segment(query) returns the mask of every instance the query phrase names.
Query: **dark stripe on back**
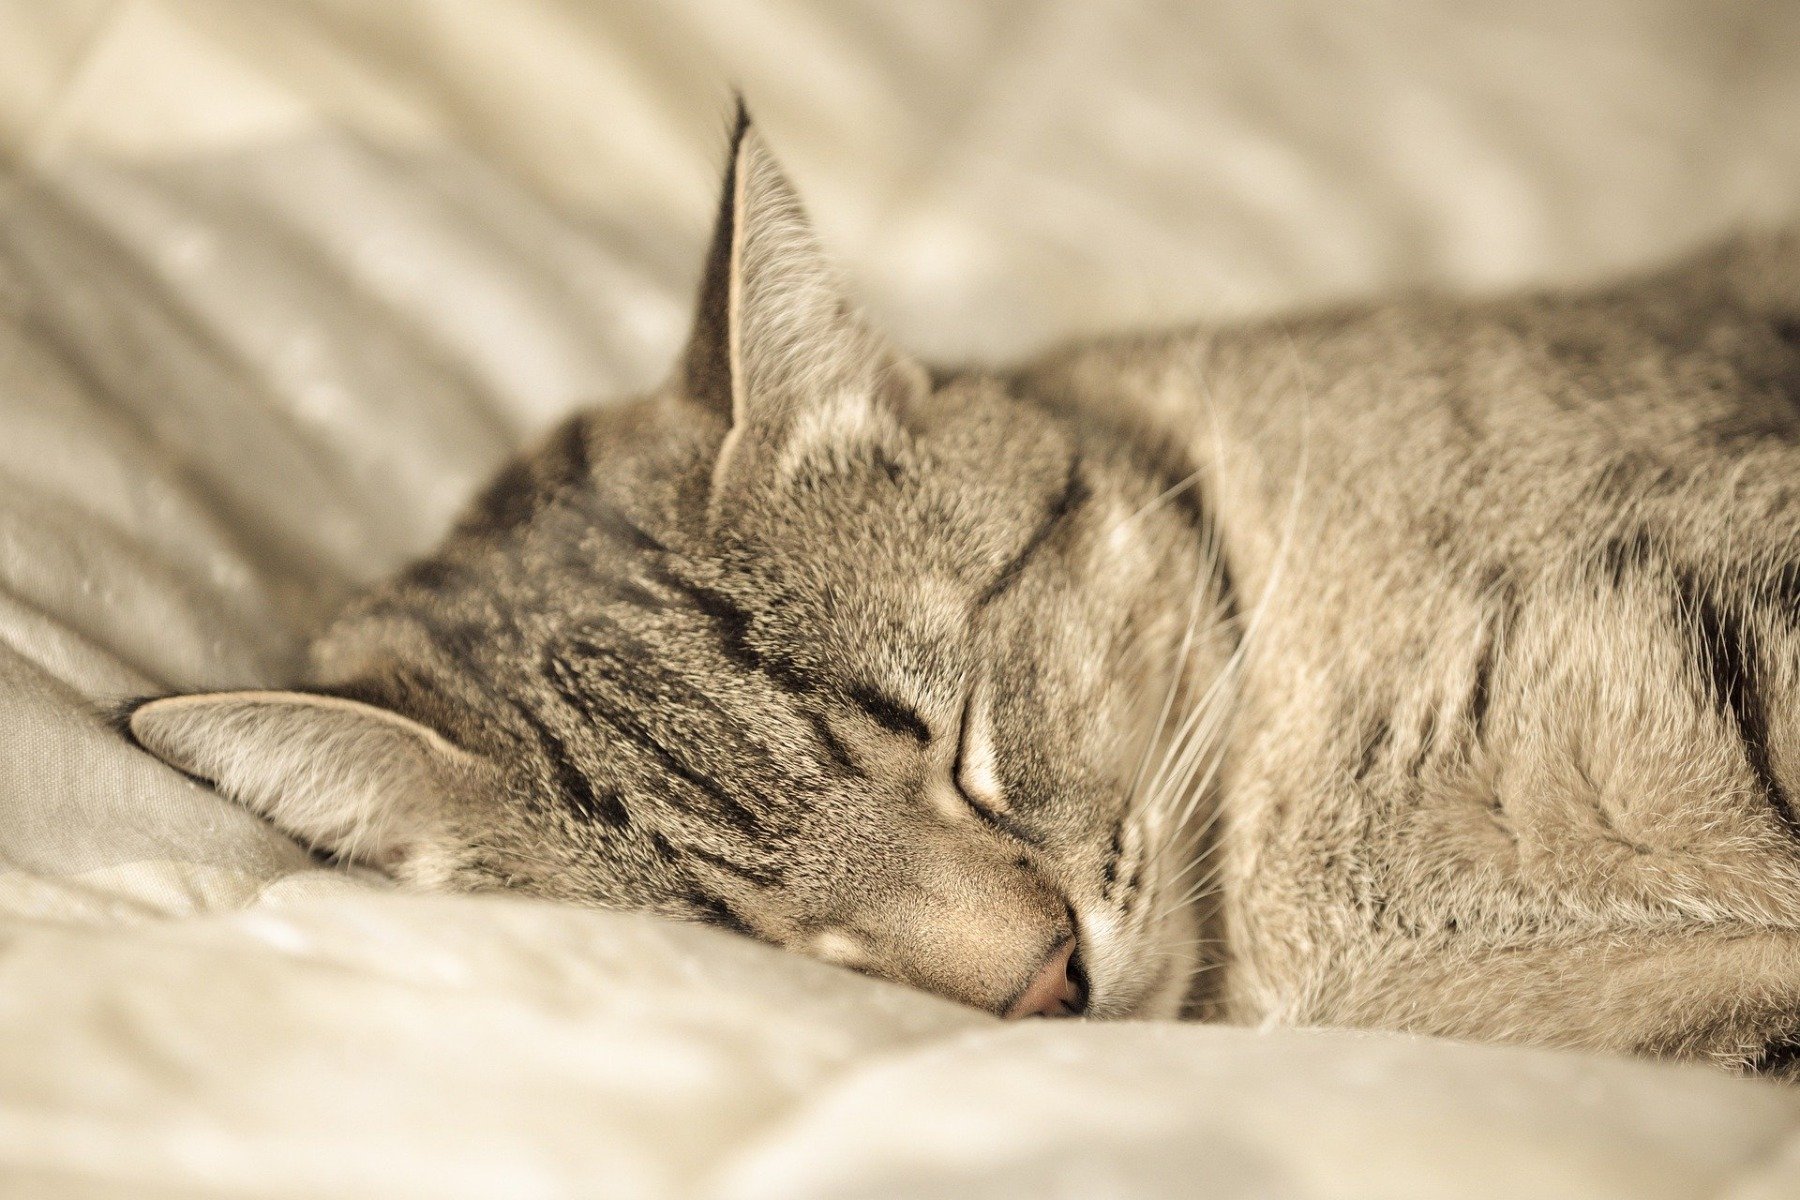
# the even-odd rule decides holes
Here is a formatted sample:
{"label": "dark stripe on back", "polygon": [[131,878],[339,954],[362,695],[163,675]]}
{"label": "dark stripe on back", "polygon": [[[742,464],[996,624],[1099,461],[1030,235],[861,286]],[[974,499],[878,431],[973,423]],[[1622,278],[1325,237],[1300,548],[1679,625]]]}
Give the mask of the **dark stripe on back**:
{"label": "dark stripe on back", "polygon": [[1478,657],[1467,703],[1465,717],[1473,741],[1478,745],[1483,742],[1487,717],[1491,704],[1492,680],[1495,664],[1496,647],[1494,635],[1490,633]]}
{"label": "dark stripe on back", "polygon": [[1047,511],[1043,520],[1024,546],[1004,567],[977,599],[977,607],[985,606],[1000,596],[1015,583],[1025,568],[1056,531],[1092,494],[1081,474],[1081,461],[1078,456],[1071,461],[1065,487]]}
{"label": "dark stripe on back", "polygon": [[629,579],[621,577],[608,582],[605,586],[613,599],[647,612],[659,611],[668,607],[664,599]]}
{"label": "dark stripe on back", "polygon": [[1598,556],[1599,568],[1615,590],[1621,588],[1627,579],[1643,571],[1652,560],[1653,550],[1647,532],[1636,530],[1628,534],[1610,538],[1601,545]]}
{"label": "dark stripe on back", "polygon": [[509,463],[480,494],[457,527],[465,532],[494,534],[527,525],[562,493],[590,485],[592,466],[588,450],[588,430],[586,420],[576,416],[558,428],[540,450]]}
{"label": "dark stripe on back", "polygon": [[1679,611],[1690,624],[1695,641],[1696,664],[1715,706],[1736,729],[1743,747],[1745,760],[1771,808],[1792,834],[1800,835],[1791,802],[1772,765],[1766,714],[1758,689],[1758,653],[1754,631],[1716,597],[1690,570],[1680,569],[1673,573]]}
{"label": "dark stripe on back", "polygon": [[1372,774],[1379,758],[1391,740],[1392,730],[1388,718],[1384,717],[1375,717],[1364,730],[1352,774],[1353,779],[1359,782],[1365,780]]}
{"label": "dark stripe on back", "polygon": [[1493,679],[1516,617],[1514,602],[1509,595],[1501,604],[1489,621],[1477,660],[1464,715],[1472,742],[1478,747],[1485,739],[1493,691]]}

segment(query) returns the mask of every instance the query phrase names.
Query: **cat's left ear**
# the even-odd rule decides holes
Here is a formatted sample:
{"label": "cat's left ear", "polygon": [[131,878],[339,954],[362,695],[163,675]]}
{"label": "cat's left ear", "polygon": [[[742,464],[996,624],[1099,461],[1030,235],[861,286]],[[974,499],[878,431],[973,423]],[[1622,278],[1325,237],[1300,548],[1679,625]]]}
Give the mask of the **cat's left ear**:
{"label": "cat's left ear", "polygon": [[698,310],[684,365],[688,395],[728,420],[730,429],[714,472],[714,501],[744,487],[786,475],[821,454],[841,460],[871,449],[891,451],[904,436],[906,409],[930,389],[925,369],[872,330],[849,298],[839,272],[820,247],[799,198],[740,103],[720,212],[703,278]]}
{"label": "cat's left ear", "polygon": [[454,793],[467,786],[479,761],[434,731],[391,710],[337,696],[281,691],[237,691],[164,697],[132,704],[119,714],[120,724],[137,744],[172,767],[204,781],[314,849],[378,866],[416,882],[427,882],[433,855],[445,848],[447,810]]}

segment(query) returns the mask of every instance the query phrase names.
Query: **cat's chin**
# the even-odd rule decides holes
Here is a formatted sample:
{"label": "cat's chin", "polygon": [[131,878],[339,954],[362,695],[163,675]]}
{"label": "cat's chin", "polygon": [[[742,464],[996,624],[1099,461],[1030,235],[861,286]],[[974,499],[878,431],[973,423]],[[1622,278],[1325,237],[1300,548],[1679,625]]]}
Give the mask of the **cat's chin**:
{"label": "cat's chin", "polygon": [[1201,968],[1197,916],[1189,906],[1170,914],[1130,952],[1111,987],[1102,982],[1086,1015],[1098,1020],[1174,1020],[1183,1017],[1194,981]]}

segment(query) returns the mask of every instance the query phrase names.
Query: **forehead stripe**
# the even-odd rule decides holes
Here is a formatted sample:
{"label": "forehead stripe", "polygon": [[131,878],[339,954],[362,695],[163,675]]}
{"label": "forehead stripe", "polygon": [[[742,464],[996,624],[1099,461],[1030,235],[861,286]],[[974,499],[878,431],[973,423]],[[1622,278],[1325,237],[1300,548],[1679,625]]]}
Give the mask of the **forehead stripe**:
{"label": "forehead stripe", "polygon": [[755,937],[755,931],[725,900],[698,887],[690,887],[686,898],[689,904],[705,922],[747,937]]}
{"label": "forehead stripe", "polygon": [[628,828],[631,823],[630,813],[621,797],[608,790],[596,791],[587,778],[574,764],[564,743],[536,715],[523,705],[515,702],[513,707],[532,729],[551,768],[561,797],[578,819],[590,824],[603,824],[621,829]]}
{"label": "forehead stripe", "polygon": [[[760,836],[764,831],[761,817],[717,782],[680,757],[633,714],[606,702],[593,689],[582,687],[569,666],[547,651],[542,668],[543,677],[571,709],[593,722],[604,725],[651,757],[666,773],[681,780],[709,801],[714,814],[748,836]],[[573,643],[571,648],[598,667],[606,656],[602,648],[589,642]]]}
{"label": "forehead stripe", "polygon": [[1071,460],[1065,487],[1048,509],[1042,522],[1024,546],[1005,566],[976,602],[978,608],[989,604],[1014,584],[1026,566],[1057,530],[1088,498],[1091,493],[1081,474],[1081,459],[1077,456]]}
{"label": "forehead stripe", "polygon": [[765,654],[750,642],[750,635],[753,619],[750,613],[724,593],[686,578],[664,564],[653,572],[657,582],[686,599],[698,612],[710,619],[722,650],[728,658],[746,670],[762,674],[783,690],[796,694],[804,694],[818,690],[814,682],[801,673],[791,662]]}
{"label": "forehead stripe", "polygon": [[691,844],[681,847],[681,852],[710,866],[723,873],[738,877],[758,887],[769,888],[780,887],[786,880],[785,872],[777,866],[746,864]]}
{"label": "forehead stripe", "polygon": [[844,774],[858,778],[866,778],[866,773],[858,764],[849,749],[833,731],[825,718],[817,712],[807,712],[805,716],[829,759]]}
{"label": "forehead stripe", "polygon": [[922,743],[930,742],[931,736],[929,726],[915,710],[900,700],[865,686],[859,686],[849,689],[848,698],[884,728],[892,732],[911,737]]}

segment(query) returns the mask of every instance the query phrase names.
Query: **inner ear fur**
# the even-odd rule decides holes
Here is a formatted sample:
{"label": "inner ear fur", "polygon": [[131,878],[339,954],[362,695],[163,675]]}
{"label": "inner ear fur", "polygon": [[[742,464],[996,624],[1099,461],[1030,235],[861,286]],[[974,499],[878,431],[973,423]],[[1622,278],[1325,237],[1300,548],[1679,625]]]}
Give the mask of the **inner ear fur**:
{"label": "inner ear fur", "polygon": [[174,768],[203,781],[314,849],[404,874],[417,866],[417,857],[442,840],[451,796],[467,783],[480,761],[430,728],[390,710],[344,697],[303,692],[250,690],[160,697],[133,703],[123,712],[121,724],[139,746]]}
{"label": "inner ear fur", "polygon": [[740,102],[720,204],[684,367],[685,391],[730,428],[713,471],[715,501],[789,472],[820,454],[842,459],[871,444],[891,451],[905,439],[906,407],[930,389],[926,371],[873,330],[850,298],[839,271],[820,246],[797,193]]}

